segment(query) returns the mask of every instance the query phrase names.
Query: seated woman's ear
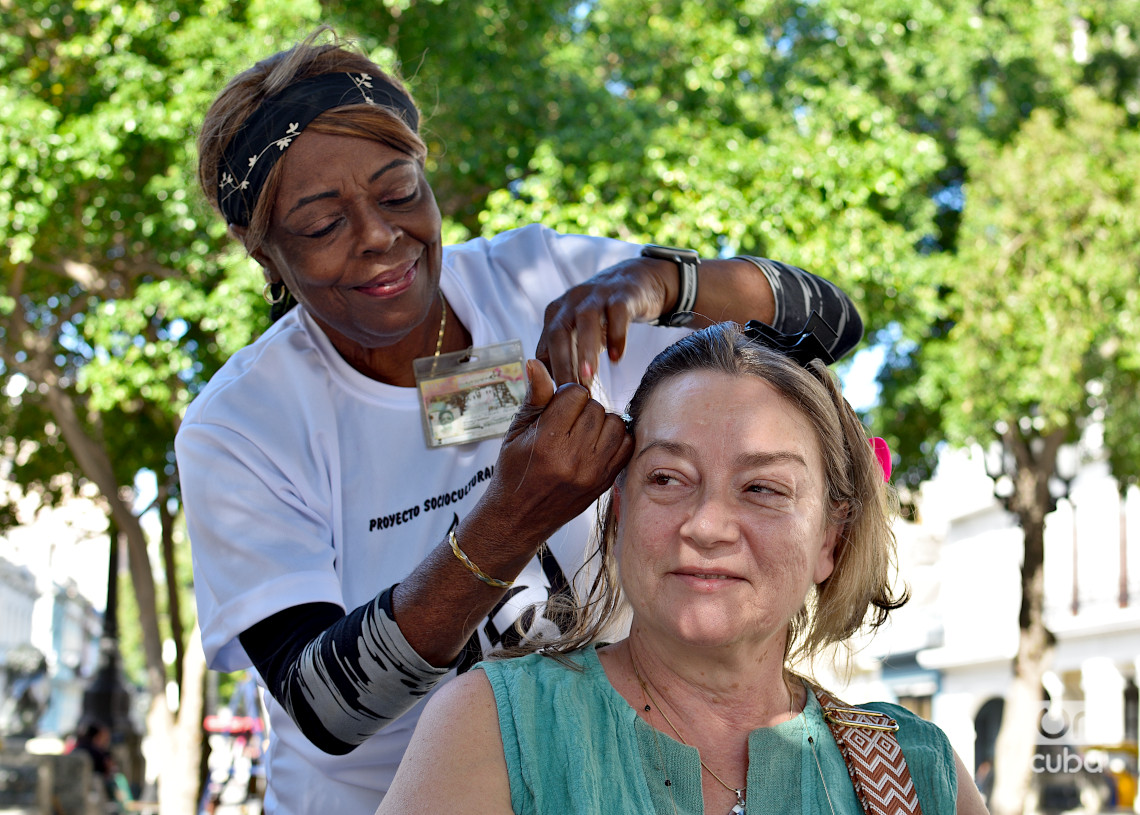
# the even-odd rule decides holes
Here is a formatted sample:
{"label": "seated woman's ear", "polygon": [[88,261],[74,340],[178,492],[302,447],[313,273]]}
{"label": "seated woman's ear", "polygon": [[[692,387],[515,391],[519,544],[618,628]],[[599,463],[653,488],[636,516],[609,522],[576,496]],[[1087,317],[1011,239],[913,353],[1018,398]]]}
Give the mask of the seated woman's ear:
{"label": "seated woman's ear", "polygon": [[836,550],[844,528],[844,524],[830,524],[825,533],[825,538],[818,557],[813,579],[816,584],[820,584],[833,574],[836,558]]}
{"label": "seated woman's ear", "polygon": [[828,578],[833,573],[837,557],[837,549],[841,545],[846,529],[849,510],[848,504],[842,503],[835,514],[843,520],[829,522],[825,531],[825,539],[818,558],[813,581],[818,585]]}

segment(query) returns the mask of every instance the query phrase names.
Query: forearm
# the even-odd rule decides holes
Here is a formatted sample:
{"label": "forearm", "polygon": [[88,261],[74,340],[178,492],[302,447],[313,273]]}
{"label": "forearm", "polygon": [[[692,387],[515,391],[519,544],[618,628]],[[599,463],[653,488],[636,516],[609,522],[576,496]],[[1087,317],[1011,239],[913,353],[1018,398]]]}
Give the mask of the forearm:
{"label": "forearm", "polygon": [[[837,338],[828,350],[837,359],[853,349],[862,338],[863,323],[851,299],[832,282],[797,267],[763,258],[742,257],[725,260],[702,260],[698,274],[699,286],[692,328],[701,328],[713,323],[730,320],[743,324],[750,320],[759,320],[785,333],[796,333],[802,330],[812,312],[817,312],[836,332]],[[662,265],[655,270],[665,291],[665,304],[676,303],[678,284],[677,265],[668,261],[651,260],[646,262]]]}
{"label": "forearm", "polygon": [[632,454],[632,442],[620,417],[610,414],[579,385],[565,385],[557,390],[545,368],[535,360],[527,361],[528,392],[504,439],[493,478],[474,508],[453,531],[466,564],[445,537],[393,593],[394,614],[408,643],[432,665],[448,664],[456,658],[477,626],[512,591],[501,584],[514,581],[549,537],[589,508],[611,485]]}
{"label": "forearm", "polygon": [[[484,582],[453,553],[449,541],[445,538],[393,592],[393,612],[406,641],[431,665],[449,665],[457,659],[479,624],[499,605],[510,590]],[[516,514],[509,510],[496,510],[490,501],[474,509],[454,531],[460,549],[485,576],[507,583],[512,582],[535,556],[546,537],[544,530],[519,530],[507,521]]]}
{"label": "forearm", "polygon": [[854,348],[863,337],[862,319],[850,298],[832,282],[797,267],[758,257],[733,258],[733,261],[749,263],[762,273],[772,290],[775,312],[769,324],[781,332],[793,334],[802,330],[814,311],[836,332],[836,339],[829,344],[828,350],[837,360]]}
{"label": "forearm", "polygon": [[332,754],[346,754],[416,704],[449,670],[428,665],[408,644],[394,620],[387,591],[346,615],[335,605],[313,603],[284,610],[242,633],[239,639],[273,695],[315,747]]}
{"label": "forearm", "polygon": [[[743,324],[749,320],[759,320],[770,325],[777,311],[773,291],[766,276],[760,273],[752,263],[736,259],[728,260],[701,260],[698,275],[698,295],[694,309],[695,317],[689,327],[698,328],[729,320]],[[677,269],[674,263],[666,276],[672,287],[668,294],[667,304],[676,303]]]}

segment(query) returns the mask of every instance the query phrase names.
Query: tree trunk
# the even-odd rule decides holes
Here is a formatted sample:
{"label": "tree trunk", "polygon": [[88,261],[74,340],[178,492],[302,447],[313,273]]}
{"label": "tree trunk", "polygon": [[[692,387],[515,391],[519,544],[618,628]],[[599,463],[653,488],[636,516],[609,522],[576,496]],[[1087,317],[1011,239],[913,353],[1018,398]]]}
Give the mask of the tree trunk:
{"label": "tree trunk", "polygon": [[[129,568],[140,615],[146,670],[146,689],[151,698],[146,722],[148,738],[158,745],[157,755],[168,756],[173,752],[169,749],[174,722],[166,700],[166,673],[162,655],[162,637],[159,627],[155,583],[148,553],[146,537],[138,518],[122,495],[106,450],[85,431],[70,397],[57,383],[54,372],[48,370],[42,380],[47,386],[47,402],[63,437],[84,476],[96,485],[108,504],[113,524],[127,540]],[[164,767],[148,768],[148,774],[162,777]]]}
{"label": "tree trunk", "polygon": [[138,519],[120,493],[120,486],[115,479],[112,465],[105,449],[86,433],[69,396],[50,375],[43,378],[48,386],[47,401],[70,451],[75,457],[83,474],[95,484],[108,503],[112,520],[127,540],[131,578],[139,608],[147,673],[147,691],[160,697],[165,693],[165,669],[162,657],[162,638],[159,630],[155,583],[150,565],[145,534]]}
{"label": "tree trunk", "polygon": [[199,630],[195,624],[187,640],[181,686],[179,711],[173,725],[170,742],[172,749],[161,783],[159,815],[194,815],[197,811],[199,780],[199,766],[202,748],[202,727],[204,707],[204,690],[206,671],[205,657],[201,647]]}
{"label": "tree trunk", "polygon": [[1001,438],[1007,450],[1013,454],[1017,468],[1013,475],[1014,491],[1006,507],[1017,515],[1024,538],[1020,578],[1019,643],[1013,667],[1013,679],[1005,704],[995,751],[994,786],[989,806],[993,815],[1023,815],[1031,793],[1032,771],[1042,700],[1042,679],[1051,659],[1053,639],[1044,622],[1044,539],[1045,517],[1054,509],[1055,501],[1049,491],[1049,482],[1056,470],[1056,456],[1065,434],[1058,430],[1044,437],[1028,438],[1013,425]]}
{"label": "tree trunk", "polygon": [[174,533],[174,517],[167,506],[170,490],[168,486],[160,485],[156,504],[160,520],[163,563],[166,579],[167,605],[171,636],[175,646],[174,674],[178,679],[180,686],[184,676],[184,661],[187,641],[182,627],[180,589],[176,568]]}
{"label": "tree trunk", "polygon": [[1042,702],[1042,678],[1049,665],[1052,639],[1044,625],[1043,612],[1043,525],[1038,524],[1035,529],[1026,529],[1025,558],[1022,569],[1022,597],[1018,652],[1014,665],[1014,676],[1006,700],[995,752],[994,776],[995,781],[989,807],[994,815],[1021,815],[1030,796],[1033,775],[1032,768]]}

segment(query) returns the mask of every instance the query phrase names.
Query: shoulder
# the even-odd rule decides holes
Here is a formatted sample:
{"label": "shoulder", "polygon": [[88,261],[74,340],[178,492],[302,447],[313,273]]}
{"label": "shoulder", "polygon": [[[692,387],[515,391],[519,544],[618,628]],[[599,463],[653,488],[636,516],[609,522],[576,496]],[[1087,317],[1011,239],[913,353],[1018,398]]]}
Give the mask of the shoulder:
{"label": "shoulder", "polygon": [[475,713],[488,710],[494,711],[494,697],[490,683],[480,670],[472,670],[464,673],[443,684],[432,694],[420,718],[421,723],[430,716],[445,717],[467,710]]}
{"label": "shoulder", "polygon": [[557,686],[577,683],[585,679],[584,652],[579,652],[560,660],[537,653],[515,658],[486,660],[477,666],[480,672],[485,674],[497,697],[507,695],[521,695],[532,696],[536,694],[549,693]]}
{"label": "shoulder", "polygon": [[490,684],[481,671],[474,670],[465,673],[441,685],[428,699],[420,716],[409,752],[414,748],[417,754],[434,764],[453,752],[464,755],[472,745],[489,746],[501,743],[495,701]]}
{"label": "shoulder", "polygon": [[[317,355],[299,308],[295,308],[252,343],[237,351],[214,375],[189,406],[184,417],[184,425],[199,422],[227,422],[248,412],[263,422],[266,399],[272,398],[279,410],[288,403],[280,401],[282,394],[291,389],[308,390],[308,373],[322,370],[315,362]],[[289,376],[282,376],[282,371],[289,371]]]}
{"label": "shoulder", "polygon": [[866,704],[858,706],[884,713],[894,719],[899,725],[899,733],[906,731],[910,735],[928,740],[935,744],[944,745],[949,750],[949,740],[943,731],[935,724],[900,705],[888,702],[871,702]]}
{"label": "shoulder", "polygon": [[569,655],[563,660],[538,654],[480,663],[481,672],[485,673],[492,689],[504,740],[526,744],[530,738],[539,742],[549,737],[552,716],[557,711],[574,711],[574,715],[558,719],[559,728],[574,729],[581,718],[610,716],[608,684],[604,678],[604,672],[589,649]]}
{"label": "shoulder", "polygon": [[498,270],[531,269],[536,261],[546,261],[558,268],[571,264],[585,264],[590,270],[590,274],[622,260],[638,255],[642,246],[611,238],[559,232],[540,224],[532,224],[503,232],[488,238],[481,237],[446,247],[444,251],[445,264],[460,272],[469,268],[488,267]]}
{"label": "shoulder", "polygon": [[906,759],[907,765],[924,807],[932,812],[953,812],[960,788],[959,762],[947,736],[940,727],[899,705],[885,702],[875,702],[859,706],[890,715],[899,725],[896,737]]}
{"label": "shoulder", "polygon": [[897,737],[908,759],[912,753],[924,760],[930,761],[953,768],[953,751],[948,738],[942,729],[932,722],[897,704],[886,702],[872,702],[859,706],[886,714],[898,723]]}
{"label": "shoulder", "polygon": [[491,688],[481,671],[470,671],[439,687],[426,704],[408,748],[380,808],[379,813],[440,810],[475,815],[504,815],[511,812],[510,788]]}

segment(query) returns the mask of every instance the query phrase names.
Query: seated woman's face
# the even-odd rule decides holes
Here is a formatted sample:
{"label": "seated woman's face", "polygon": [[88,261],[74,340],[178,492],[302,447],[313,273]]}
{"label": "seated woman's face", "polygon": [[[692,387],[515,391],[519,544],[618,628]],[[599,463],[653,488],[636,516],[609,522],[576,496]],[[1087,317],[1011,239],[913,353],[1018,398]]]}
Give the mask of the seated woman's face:
{"label": "seated woman's face", "polygon": [[838,528],[827,521],[822,463],[816,438],[806,418],[764,380],[701,370],[665,381],[648,400],[636,428],[635,450],[618,497],[618,553],[623,588],[635,612],[635,623],[686,645],[713,646],[747,642],[769,642],[781,648],[789,620],[799,611],[811,586],[831,574]]}
{"label": "seated woman's face", "polygon": [[422,169],[414,158],[375,141],[309,131],[302,132],[281,159],[282,175],[267,239],[257,258],[282,279],[297,300],[307,308],[341,351],[346,344],[364,348],[383,348],[398,342],[423,321],[437,295],[442,255],[440,212]]}

